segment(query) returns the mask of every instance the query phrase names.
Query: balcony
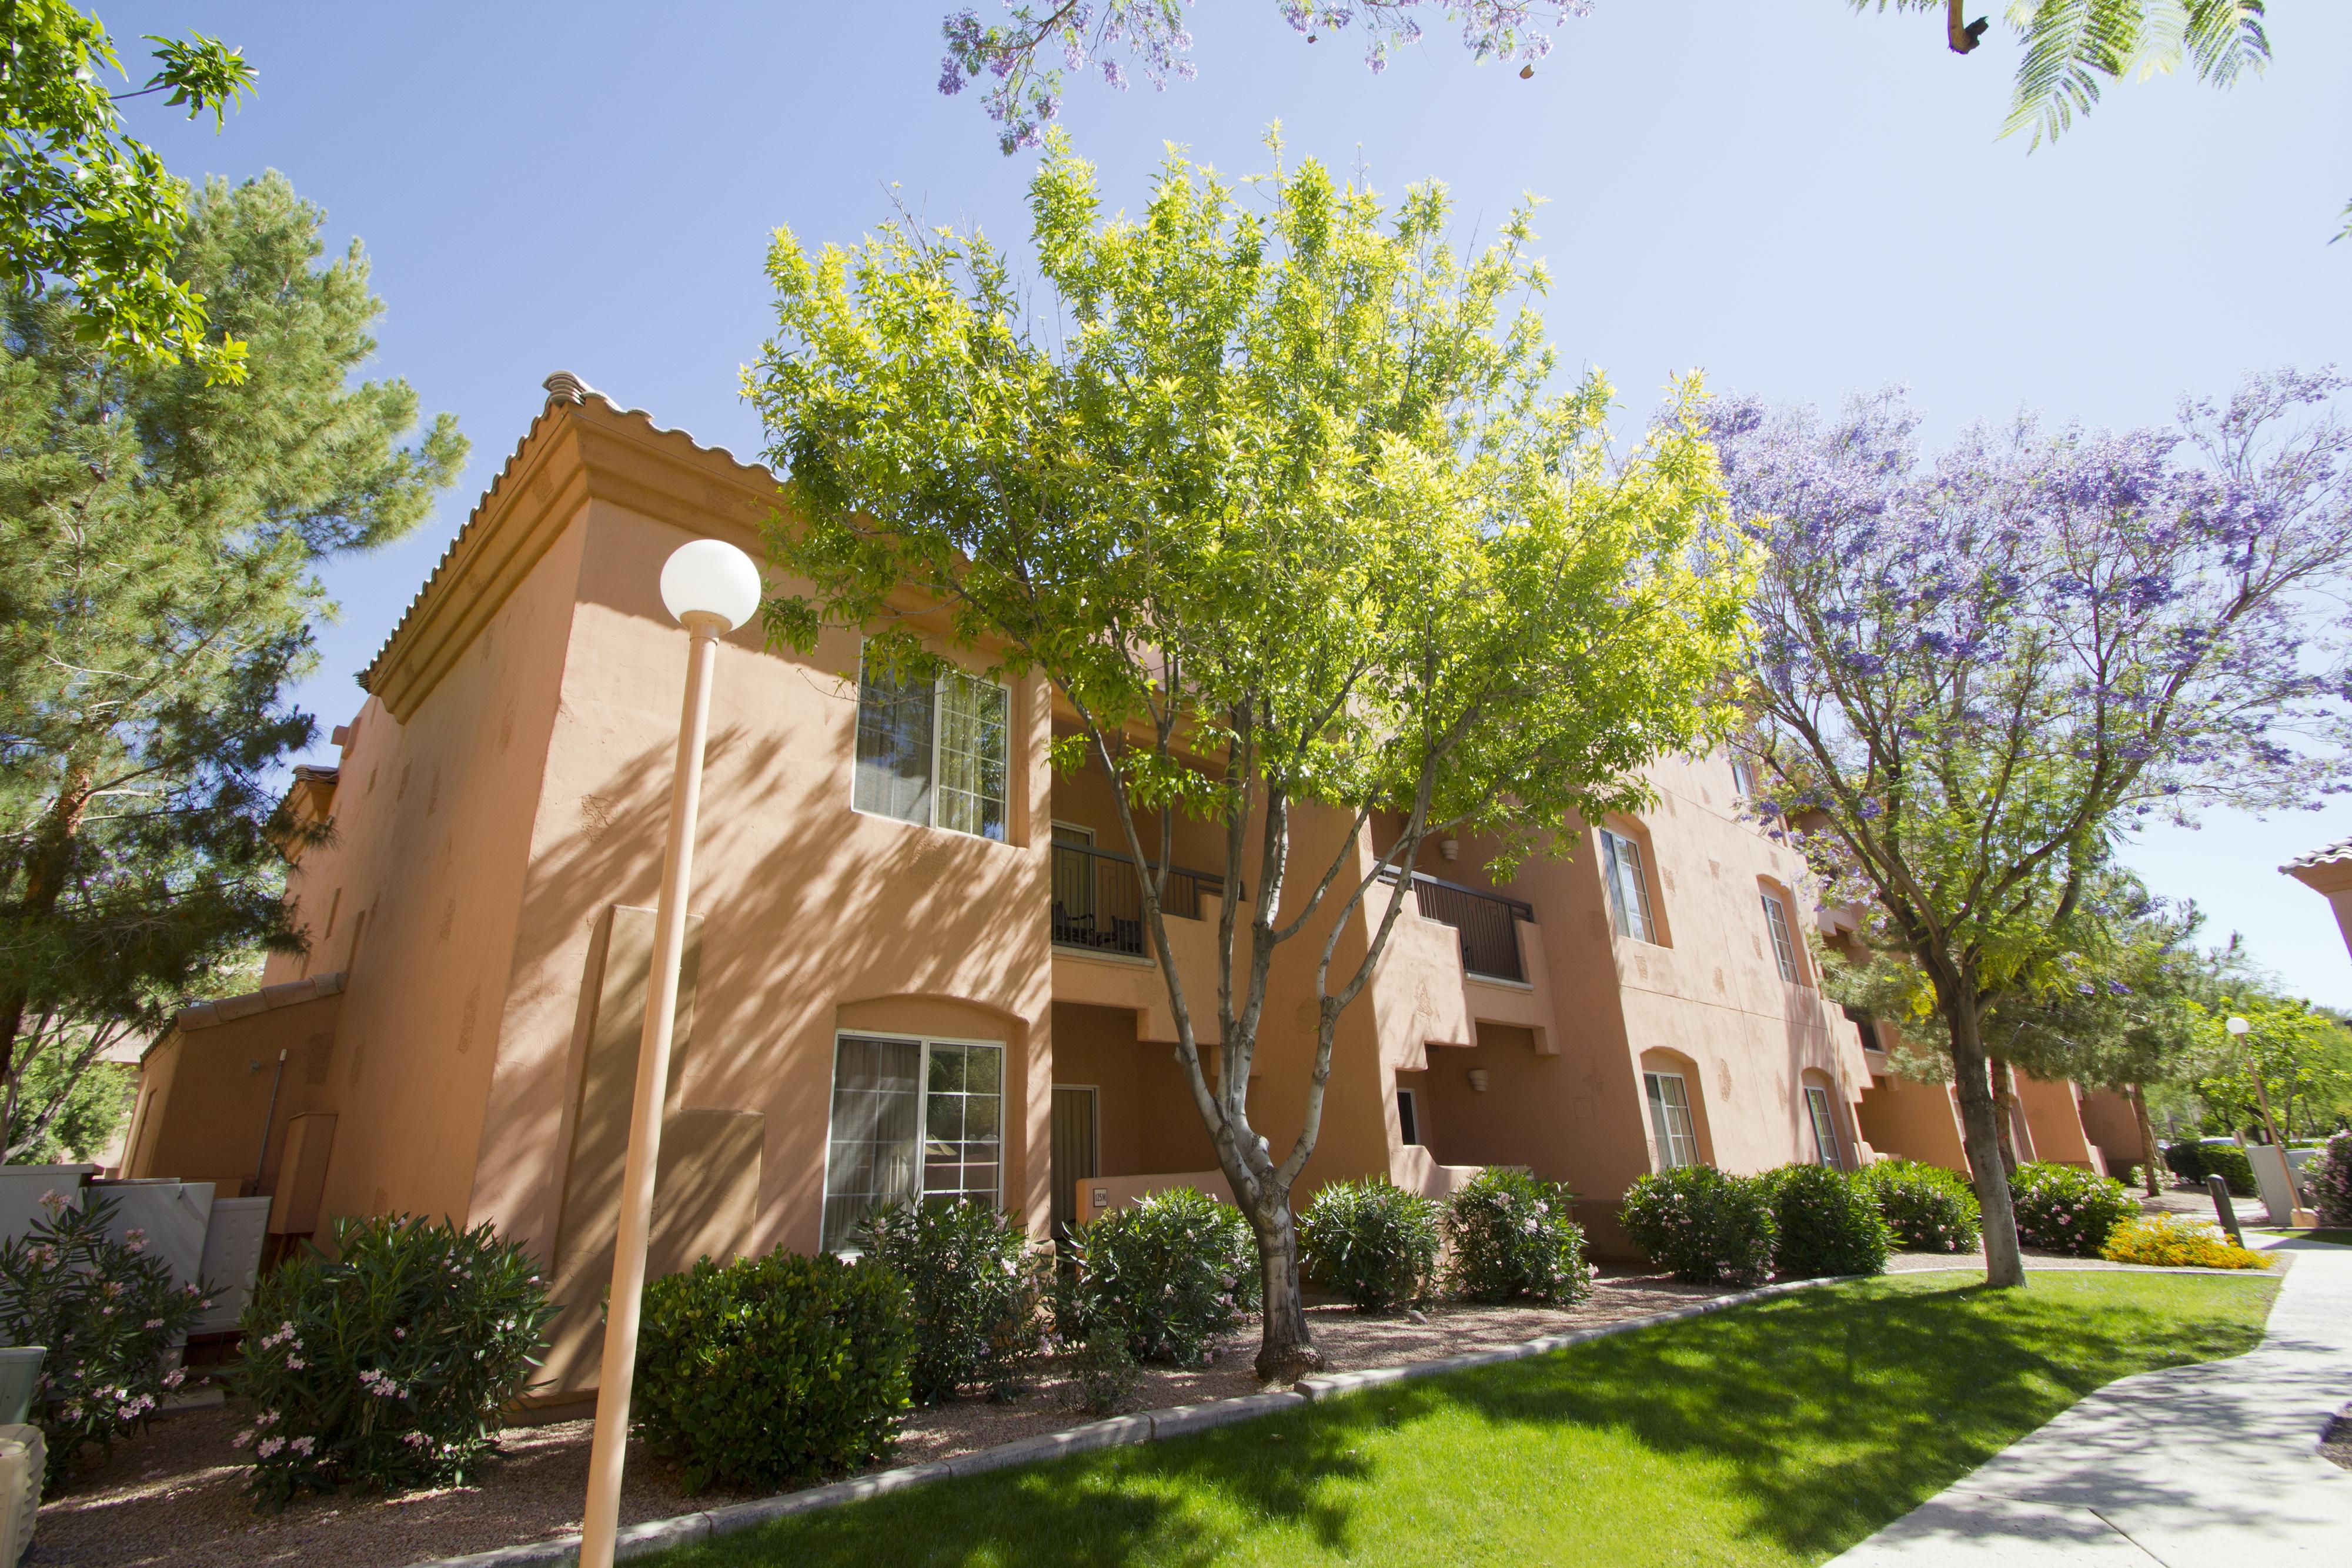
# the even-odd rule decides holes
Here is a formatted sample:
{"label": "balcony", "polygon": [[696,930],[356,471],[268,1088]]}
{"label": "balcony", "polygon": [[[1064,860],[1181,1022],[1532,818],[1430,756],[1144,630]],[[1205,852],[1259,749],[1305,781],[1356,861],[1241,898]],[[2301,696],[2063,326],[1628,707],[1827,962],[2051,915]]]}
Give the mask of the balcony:
{"label": "balcony", "polygon": [[[1140,958],[1148,953],[1141,887],[1136,864],[1126,857],[1083,845],[1057,842],[1052,846],[1051,939],[1055,946]],[[1192,920],[1202,920],[1204,904],[1223,899],[1225,884],[1223,876],[1171,866],[1161,896],[1163,915]]]}
{"label": "balcony", "polygon": [[1533,906],[1523,901],[1444,881],[1424,873],[1413,873],[1412,889],[1421,916],[1454,927],[1458,936],[1463,969],[1467,976],[1527,984],[1517,923],[1534,921]]}

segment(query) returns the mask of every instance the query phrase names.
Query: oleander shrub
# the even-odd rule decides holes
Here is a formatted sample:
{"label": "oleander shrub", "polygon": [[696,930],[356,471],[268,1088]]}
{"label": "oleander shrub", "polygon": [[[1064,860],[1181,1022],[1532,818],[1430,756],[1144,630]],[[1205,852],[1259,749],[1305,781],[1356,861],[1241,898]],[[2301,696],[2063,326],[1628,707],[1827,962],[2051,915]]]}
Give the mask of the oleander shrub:
{"label": "oleander shrub", "polygon": [[1474,1302],[1498,1303],[1520,1301],[1569,1303],[1589,1294],[1592,1271],[1586,1259],[1583,1229],[1571,1219],[1574,1195],[1567,1185],[1542,1181],[1523,1171],[1490,1166],[1453,1195],[1445,1213],[1444,1236],[1450,1257],[1446,1281],[1453,1292]]}
{"label": "oleander shrub", "polygon": [[907,1287],[913,1343],[908,1370],[911,1396],[920,1405],[955,1400],[969,1387],[999,1398],[1016,1391],[1031,1375],[1044,1327],[1041,1317],[1046,1265],[1007,1211],[960,1197],[952,1202],[917,1202],[888,1208],[868,1218],[860,1237],[866,1255],[896,1272]]}
{"label": "oleander shrub", "polygon": [[1792,1164],[1767,1174],[1763,1178],[1771,1202],[1774,1225],[1773,1269],[1780,1279],[1802,1279],[1884,1273],[1893,1238],[1868,1186],[1842,1170],[1818,1164]]}
{"label": "oleander shrub", "polygon": [[1898,1246],[1903,1250],[1954,1254],[1972,1250],[1981,1239],[1980,1206],[1967,1178],[1947,1168],[1891,1158],[1868,1166],[1857,1176],[1874,1197]]}
{"label": "oleander shrub", "polygon": [[258,1281],[242,1318],[242,1357],[231,1378],[250,1414],[249,1425],[231,1441],[254,1454],[247,1489],[257,1507],[278,1511],[305,1491],[396,1491],[459,1484],[494,1450],[499,1413],[524,1387],[537,1365],[552,1311],[530,1254],[482,1225],[462,1231],[447,1222],[397,1216],[336,1220],[332,1256],[311,1246]]}
{"label": "oleander shrub", "polygon": [[894,1439],[893,1419],[909,1402],[909,1367],[916,1338],[906,1285],[896,1271],[875,1260],[798,1255],[782,1250],[720,1265],[705,1257],[688,1271],[656,1280],[646,1286],[633,1397],[633,1430],[680,1466],[688,1493],[714,1484],[732,1490],[761,1490],[854,1469],[886,1457]]}
{"label": "oleander shrub", "polygon": [[1630,1186],[1619,1215],[1626,1233],[1656,1264],[1685,1282],[1750,1285],[1765,1281],[1771,1270],[1776,1229],[1772,1203],[1763,1183],[1755,1178],[1732,1176],[1705,1166],[1687,1166],[1643,1176]]}
{"label": "oleander shrub", "polygon": [[2038,1162],[2021,1165],[2011,1179],[2012,1201],[2021,1241],[2024,1245],[2078,1257],[2095,1257],[2117,1225],[2138,1211],[2137,1204],[2121,1184],[2081,1167]]}
{"label": "oleander shrub", "polygon": [[1299,1218],[1299,1246],[1305,1269],[1318,1283],[1349,1300],[1360,1312],[1382,1312],[1424,1300],[1432,1287],[1441,1247],[1443,1207],[1436,1200],[1400,1188],[1383,1176],[1330,1183],[1320,1189]]}
{"label": "oleander shrub", "polygon": [[1107,1417],[1120,1413],[1130,1403],[1142,1370],[1129,1348],[1125,1332],[1116,1323],[1107,1323],[1093,1334],[1076,1343],[1068,1354],[1067,1362],[1074,1404],[1089,1416]]}
{"label": "oleander shrub", "polygon": [[113,1443],[142,1428],[165,1394],[180,1385],[183,1374],[163,1365],[167,1351],[208,1304],[198,1284],[178,1285],[164,1262],[146,1253],[144,1236],[134,1228],[118,1241],[107,1236],[117,1205],[92,1190],[78,1204],[59,1192],[48,1192],[26,1234],[0,1249],[0,1343],[47,1347],[28,1417],[44,1434],[49,1483],[60,1479],[89,1447],[110,1457]]}
{"label": "oleander shrub", "polygon": [[2328,1228],[2352,1228],[2352,1131],[2341,1131],[2329,1137],[2318,1155],[2305,1166],[2303,1174],[2310,1187],[2320,1225]]}
{"label": "oleander shrub", "polygon": [[2260,1194],[2249,1157],[2242,1148],[2234,1144],[2191,1141],[2172,1145],[2164,1151],[2167,1166],[2187,1185],[2202,1189],[2208,1176],[2221,1175],[2229,1192],[2235,1197],[2255,1197]]}
{"label": "oleander shrub", "polygon": [[1190,1187],[1152,1194],[1101,1216],[1076,1231],[1076,1276],[1066,1333],[1087,1339],[1115,1326],[1136,1360],[1189,1365],[1213,1361],[1216,1341],[1236,1329],[1244,1314],[1256,1309],[1261,1291],[1256,1249],[1249,1226],[1237,1209]]}
{"label": "oleander shrub", "polygon": [[2135,1216],[2116,1226],[2099,1253],[2112,1261],[2149,1266],[2231,1269],[2265,1269],[2273,1260],[2263,1253],[2231,1243],[2215,1224],[2185,1215],[2158,1214]]}

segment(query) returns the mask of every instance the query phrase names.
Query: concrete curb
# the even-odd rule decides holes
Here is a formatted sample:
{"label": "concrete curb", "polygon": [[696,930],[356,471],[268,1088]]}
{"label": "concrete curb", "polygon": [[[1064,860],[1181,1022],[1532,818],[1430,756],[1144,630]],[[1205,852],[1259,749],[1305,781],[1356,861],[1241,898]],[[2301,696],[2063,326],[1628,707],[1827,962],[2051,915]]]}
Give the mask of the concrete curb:
{"label": "concrete curb", "polygon": [[[1613,1323],[1543,1337],[1500,1348],[1433,1360],[1301,1379],[1296,1392],[1272,1392],[1117,1416],[937,1461],[905,1467],[776,1496],[624,1527],[617,1534],[616,1558],[635,1558],[755,1528],[773,1521],[816,1511],[956,1476],[968,1476],[1118,1447],[1145,1444],[1253,1419],[1367,1389],[1536,1356],[1582,1343],[1680,1322],[1822,1286],[1911,1274],[1980,1271],[1966,1264],[1874,1276],[1842,1276],[1776,1283]],[[577,1535],[417,1563],[413,1568],[568,1568],[578,1562]],[[2133,1271],[2218,1273],[2226,1270],[2149,1270]],[[2246,1270],[2252,1277],[2275,1277],[2266,1270]]]}

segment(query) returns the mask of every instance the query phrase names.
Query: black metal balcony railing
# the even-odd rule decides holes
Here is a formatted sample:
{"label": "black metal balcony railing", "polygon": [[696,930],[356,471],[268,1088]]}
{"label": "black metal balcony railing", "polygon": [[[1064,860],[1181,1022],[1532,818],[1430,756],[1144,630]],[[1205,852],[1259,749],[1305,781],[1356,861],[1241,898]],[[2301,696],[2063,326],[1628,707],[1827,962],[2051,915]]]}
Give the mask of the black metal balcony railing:
{"label": "black metal balcony railing", "polygon": [[1454,927],[1459,935],[1463,965],[1468,974],[1524,983],[1525,976],[1516,926],[1518,921],[1534,921],[1533,906],[1524,901],[1447,882],[1415,872],[1412,884],[1422,915]]}
{"label": "black metal balcony railing", "polygon": [[[1128,858],[1081,845],[1056,843],[1052,846],[1052,941],[1059,945],[1140,956],[1146,952],[1142,892],[1135,863]],[[1162,894],[1162,910],[1166,915],[1199,920],[1202,895],[1222,896],[1225,884],[1223,876],[1171,866]]]}

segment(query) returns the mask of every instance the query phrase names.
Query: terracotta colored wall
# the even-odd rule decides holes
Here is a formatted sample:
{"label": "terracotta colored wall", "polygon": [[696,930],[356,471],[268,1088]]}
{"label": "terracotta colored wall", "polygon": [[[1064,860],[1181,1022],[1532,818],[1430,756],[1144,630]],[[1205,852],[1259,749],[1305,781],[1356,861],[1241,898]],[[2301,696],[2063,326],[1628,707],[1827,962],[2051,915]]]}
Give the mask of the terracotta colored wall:
{"label": "terracotta colored wall", "polygon": [[547,739],[554,725],[583,531],[575,521],[490,618],[417,711],[404,725],[373,697],[362,706],[341,757],[334,809],[336,841],[305,854],[288,883],[312,935],[307,959],[273,958],[270,980],[291,977],[278,969],[349,970],[331,1079],[314,1109],[340,1112],[324,1200],[328,1216],[406,1211],[478,1221],[473,1197],[492,1068],[499,1055],[516,954],[517,923]]}
{"label": "terracotta colored wall", "polygon": [[1940,1166],[1965,1174],[1969,1170],[1952,1092],[1948,1085],[1918,1082],[1881,1073],[1864,1096],[1858,1111],[1862,1134],[1878,1154]]}
{"label": "terracotta colored wall", "polygon": [[[123,1173],[130,1177],[163,1176],[220,1183],[223,1196],[234,1196],[254,1179],[274,1082],[278,1093],[258,1191],[272,1191],[284,1154],[287,1125],[292,1117],[323,1107],[332,1095],[329,1081],[341,995],[331,995],[296,1005],[272,1009],[205,1028],[170,1030],[144,1061],[134,1122],[126,1139]],[[278,1056],[286,1051],[285,1071],[279,1077]]]}
{"label": "terracotta colored wall", "polygon": [[2075,1085],[2068,1082],[2042,1082],[2021,1072],[2016,1074],[2018,1102],[2032,1141],[2034,1156],[2041,1161],[2083,1166],[2105,1175],[2105,1163],[2087,1137],[2079,1108]]}
{"label": "terracotta colored wall", "polygon": [[2114,1091],[2103,1089],[2085,1092],[2081,1097],[2080,1108],[2084,1128],[2091,1142],[2100,1150],[2110,1171],[2144,1162],[2146,1157],[2137,1116],[2129,1098]]}
{"label": "terracotta colored wall", "polygon": [[[763,651],[755,627],[726,639],[718,660],[691,905],[704,928],[693,1051],[682,1068],[682,1105],[762,1111],[768,1129],[755,1250],[779,1244],[807,1250],[817,1245],[835,1036],[843,1026],[921,1030],[1001,1040],[1007,1046],[1006,1202],[1045,1224],[1050,1071],[1043,821],[1042,694],[1033,687],[1014,694],[1015,768],[1010,781],[1009,843],[856,814],[850,807],[855,713],[856,637],[832,633],[805,659]],[[609,903],[652,904],[656,892],[686,642],[657,602],[659,565],[690,533],[682,526],[599,500],[591,502],[559,726],[549,752],[520,917],[513,992],[476,1193],[476,1212],[528,1239],[547,1236],[560,1196],[541,1150],[566,1146],[580,1042],[575,1028],[593,916]],[[702,530],[757,549],[751,532],[704,517]]]}

